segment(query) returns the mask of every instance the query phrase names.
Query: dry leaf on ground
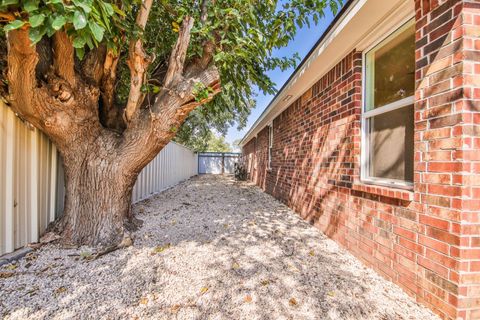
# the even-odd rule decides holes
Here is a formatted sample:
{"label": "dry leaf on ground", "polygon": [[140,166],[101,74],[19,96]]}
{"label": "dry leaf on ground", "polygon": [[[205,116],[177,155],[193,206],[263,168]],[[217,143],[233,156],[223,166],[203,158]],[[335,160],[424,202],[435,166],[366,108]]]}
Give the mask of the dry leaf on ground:
{"label": "dry leaf on ground", "polygon": [[4,278],[8,278],[14,276],[15,273],[11,272],[0,272],[0,279]]}
{"label": "dry leaf on ground", "polygon": [[298,304],[297,300],[295,298],[291,298],[289,301],[289,305],[292,306],[297,306]]}
{"label": "dry leaf on ground", "polygon": [[153,255],[156,254],[161,253],[172,246],[171,245],[170,243],[165,244],[167,245],[162,246],[158,246],[154,248],[151,254]]}
{"label": "dry leaf on ground", "polygon": [[175,305],[170,308],[171,313],[172,312],[173,313],[177,313],[179,310],[181,306],[178,304]]}
{"label": "dry leaf on ground", "polygon": [[270,284],[270,281],[268,280],[262,280],[261,282],[262,286],[266,286]]}
{"label": "dry leaf on ground", "polygon": [[57,288],[55,291],[55,295],[59,295],[67,291],[67,288],[62,286],[62,287]]}

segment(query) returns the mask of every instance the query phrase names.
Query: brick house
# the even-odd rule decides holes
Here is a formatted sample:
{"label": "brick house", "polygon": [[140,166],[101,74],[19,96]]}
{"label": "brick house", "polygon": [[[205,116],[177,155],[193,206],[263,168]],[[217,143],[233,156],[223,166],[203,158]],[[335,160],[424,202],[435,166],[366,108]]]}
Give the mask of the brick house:
{"label": "brick house", "polygon": [[249,178],[266,191],[282,201],[370,266],[446,319],[480,319],[480,0],[354,0],[348,2],[311,51],[246,135],[241,143],[248,168]]}

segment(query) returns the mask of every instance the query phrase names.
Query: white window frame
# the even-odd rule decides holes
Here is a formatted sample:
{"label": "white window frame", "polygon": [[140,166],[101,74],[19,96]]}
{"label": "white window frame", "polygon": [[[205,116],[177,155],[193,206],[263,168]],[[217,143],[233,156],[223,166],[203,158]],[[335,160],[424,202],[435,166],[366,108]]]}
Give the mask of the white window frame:
{"label": "white window frame", "polygon": [[413,182],[401,180],[384,178],[372,177],[369,176],[369,136],[369,118],[398,109],[406,107],[415,103],[415,96],[413,95],[375,109],[367,111],[367,95],[369,94],[368,90],[367,81],[368,72],[367,67],[367,54],[376,48],[381,48],[381,43],[385,44],[406,29],[412,26],[416,21],[410,17],[407,20],[398,25],[389,32],[387,36],[383,37],[364,50],[362,54],[362,62],[364,67],[362,69],[362,106],[361,129],[361,163],[360,178],[362,183],[412,190],[413,188]]}
{"label": "white window frame", "polygon": [[272,169],[271,162],[272,164],[272,158],[273,140],[273,123],[272,123],[268,125],[268,162],[267,169],[270,170]]}

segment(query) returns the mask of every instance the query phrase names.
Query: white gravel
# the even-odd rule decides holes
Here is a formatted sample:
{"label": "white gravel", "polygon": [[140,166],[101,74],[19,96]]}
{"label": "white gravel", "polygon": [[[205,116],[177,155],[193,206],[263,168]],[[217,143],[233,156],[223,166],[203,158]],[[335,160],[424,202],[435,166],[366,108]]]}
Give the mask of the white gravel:
{"label": "white gravel", "polygon": [[61,249],[54,245],[45,246],[17,263],[0,268],[0,317],[7,319],[423,319],[439,319],[427,309],[419,305],[398,287],[382,278],[312,226],[302,220],[285,206],[257,188],[246,183],[234,182],[231,178],[218,176],[200,176],[192,179],[134,206],[137,216],[145,222],[143,227],[135,233],[135,246],[114,252],[93,261],[86,259],[92,248]]}

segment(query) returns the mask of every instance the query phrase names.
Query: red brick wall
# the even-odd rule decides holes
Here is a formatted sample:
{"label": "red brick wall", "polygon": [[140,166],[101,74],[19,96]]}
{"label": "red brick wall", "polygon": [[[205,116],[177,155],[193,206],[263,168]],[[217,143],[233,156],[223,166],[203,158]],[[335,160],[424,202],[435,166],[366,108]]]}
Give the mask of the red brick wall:
{"label": "red brick wall", "polygon": [[359,258],[445,318],[480,319],[480,54],[480,5],[478,1],[462,1],[416,0],[417,51],[417,85],[415,115],[415,172],[413,192],[362,185],[359,180],[360,166],[360,128],[362,77],[362,57],[360,52],[352,52],[319,81],[273,121],[274,135],[272,170],[267,172],[268,146],[268,127],[264,129],[244,147],[244,153],[250,156],[249,170],[251,179],[268,192],[285,203],[329,236],[339,242]]}
{"label": "red brick wall", "polygon": [[438,241],[436,252],[427,247],[422,259],[417,262],[425,267],[423,277],[429,268],[436,272],[434,283],[447,283],[440,292],[425,292],[423,299],[433,305],[443,304],[446,299],[457,311],[457,318],[480,319],[480,247],[476,240],[480,235],[480,202],[478,191],[479,181],[479,114],[480,108],[478,90],[480,82],[480,74],[478,68],[480,60],[480,1],[416,1],[417,22],[417,110],[416,114],[417,154],[417,180],[415,186],[415,198],[427,208],[419,219],[425,226],[425,233],[419,236],[420,240],[433,238]]}
{"label": "red brick wall", "polygon": [[263,128],[257,136],[257,137],[251,140],[243,149],[243,154],[247,162],[248,178],[254,182],[261,187],[264,188],[266,187],[266,182],[268,163],[268,127]]}

